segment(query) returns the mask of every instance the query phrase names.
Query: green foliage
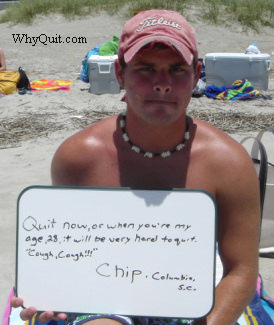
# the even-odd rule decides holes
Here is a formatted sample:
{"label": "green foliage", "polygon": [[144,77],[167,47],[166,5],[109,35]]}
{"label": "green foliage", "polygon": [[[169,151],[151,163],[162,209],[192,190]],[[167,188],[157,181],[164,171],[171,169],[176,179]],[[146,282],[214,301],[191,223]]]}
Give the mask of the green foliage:
{"label": "green foliage", "polygon": [[214,24],[216,24],[219,22],[220,8],[220,1],[216,0],[211,0],[206,3],[205,9],[203,14],[202,17],[210,22]]}
{"label": "green foliage", "polygon": [[191,3],[191,0],[182,0],[178,1],[174,0],[140,0],[136,1],[130,0],[132,1],[127,1],[127,4],[129,9],[130,15],[132,14],[132,10],[140,10],[157,9],[161,9],[177,11],[181,13],[183,13],[184,10],[187,6],[187,4]]}
{"label": "green foliage", "polygon": [[274,0],[251,0],[247,1],[237,0],[232,0],[228,2],[227,10],[233,15],[236,20],[246,27],[251,28],[258,30],[260,26],[269,26],[274,27]]}
{"label": "green foliage", "polygon": [[31,24],[37,15],[47,15],[57,13],[61,14],[69,19],[94,14],[100,11],[103,11],[110,15],[124,13],[129,18],[132,14],[132,10],[163,9],[178,11],[186,17],[189,11],[194,8],[200,10],[200,16],[198,13],[197,20],[201,17],[205,20],[213,24],[219,24],[226,20],[240,22],[244,27],[258,30],[260,26],[267,26],[274,27],[274,0],[34,0],[21,0],[20,3],[9,6],[0,17],[0,23],[9,22],[18,23]]}

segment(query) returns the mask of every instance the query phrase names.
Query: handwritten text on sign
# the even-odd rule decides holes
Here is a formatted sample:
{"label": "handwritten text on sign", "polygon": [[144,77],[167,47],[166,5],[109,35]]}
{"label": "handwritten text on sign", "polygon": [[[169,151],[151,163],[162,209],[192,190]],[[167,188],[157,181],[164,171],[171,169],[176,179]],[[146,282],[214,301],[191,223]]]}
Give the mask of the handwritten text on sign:
{"label": "handwritten text on sign", "polygon": [[209,312],[212,307],[214,296],[215,220],[215,206],[213,200],[207,193],[198,191],[161,191],[93,189],[44,187],[32,187],[23,192],[18,202],[17,290],[18,296],[23,297],[26,305],[34,305],[40,310],[50,309],[69,312],[104,313],[132,315],[193,318],[202,316]]}

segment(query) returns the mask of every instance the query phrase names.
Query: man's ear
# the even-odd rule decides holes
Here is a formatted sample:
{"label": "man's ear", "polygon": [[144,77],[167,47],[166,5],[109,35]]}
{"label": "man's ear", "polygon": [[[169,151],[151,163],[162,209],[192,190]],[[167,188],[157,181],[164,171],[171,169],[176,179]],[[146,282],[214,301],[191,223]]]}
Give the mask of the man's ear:
{"label": "man's ear", "polygon": [[197,61],[196,66],[195,74],[194,78],[194,82],[193,89],[195,89],[200,77],[201,67],[202,69],[202,63],[199,61]]}
{"label": "man's ear", "polygon": [[124,81],[123,70],[118,59],[116,59],[115,62],[115,71],[117,80],[120,86],[124,88]]}

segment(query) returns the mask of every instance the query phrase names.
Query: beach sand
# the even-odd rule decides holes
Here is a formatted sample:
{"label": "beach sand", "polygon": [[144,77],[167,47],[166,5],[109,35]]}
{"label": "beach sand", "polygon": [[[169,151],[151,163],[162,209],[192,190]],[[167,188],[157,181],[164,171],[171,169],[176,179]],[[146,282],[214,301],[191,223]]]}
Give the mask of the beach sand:
{"label": "beach sand", "polygon": [[[93,47],[111,40],[114,34],[119,36],[125,19],[118,16],[109,17],[103,13],[97,16],[69,21],[60,16],[46,17],[38,17],[31,26],[0,24],[0,47],[4,49],[8,70],[16,70],[21,66],[27,74],[30,80],[45,78],[71,79],[73,83],[70,91],[49,92],[51,91],[34,92],[30,95],[21,95],[14,93],[0,99],[0,123],[4,123],[11,129],[9,122],[25,124],[25,131],[20,142],[20,132],[14,132],[14,136],[7,142],[0,144],[0,178],[1,182],[0,195],[0,319],[2,319],[3,309],[10,290],[15,283],[16,210],[17,198],[22,190],[31,185],[50,185],[50,165],[52,157],[58,147],[66,138],[90,123],[101,117],[120,112],[125,109],[125,104],[120,100],[124,93],[116,94],[93,95],[88,92],[89,85],[77,80],[82,60],[88,51]],[[242,27],[234,25],[230,28],[222,26],[216,27],[194,18],[193,13],[192,24],[196,28],[199,50],[199,57],[204,58],[206,53],[217,52],[236,52],[243,53],[247,46],[256,41],[261,52],[271,54],[271,72],[268,90],[260,93],[273,98],[268,100],[262,98],[250,101],[234,102],[215,101],[205,97],[193,98],[190,104],[190,109],[205,111],[211,110],[218,113],[233,111],[243,112],[256,115],[260,114],[273,113],[274,101],[274,48],[273,29],[264,28],[259,34],[253,31],[243,32]],[[63,40],[67,37],[85,38],[87,43],[51,43],[43,44],[39,42],[35,45],[23,39],[21,43],[15,41],[17,34],[25,34],[29,37],[40,37],[43,42],[50,36]],[[266,290],[274,297],[274,288],[273,275],[274,267],[273,260],[260,259],[260,271],[263,276]],[[266,133],[264,140],[267,145],[270,160],[274,162],[273,138]],[[248,134],[255,135],[256,129],[254,124],[254,130],[249,131],[243,130],[231,135],[238,141]],[[85,119],[89,111],[88,123]],[[31,131],[35,127],[38,131]]]}

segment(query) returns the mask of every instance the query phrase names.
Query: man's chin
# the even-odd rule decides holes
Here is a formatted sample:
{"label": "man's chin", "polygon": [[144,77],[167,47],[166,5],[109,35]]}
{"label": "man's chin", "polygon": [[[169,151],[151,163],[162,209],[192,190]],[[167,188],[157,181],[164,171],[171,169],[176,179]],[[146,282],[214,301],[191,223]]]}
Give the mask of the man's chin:
{"label": "man's chin", "polygon": [[153,126],[163,127],[168,126],[175,122],[178,118],[177,114],[171,113],[166,110],[166,109],[159,108],[151,112],[146,112],[145,117],[146,121],[152,125]]}

